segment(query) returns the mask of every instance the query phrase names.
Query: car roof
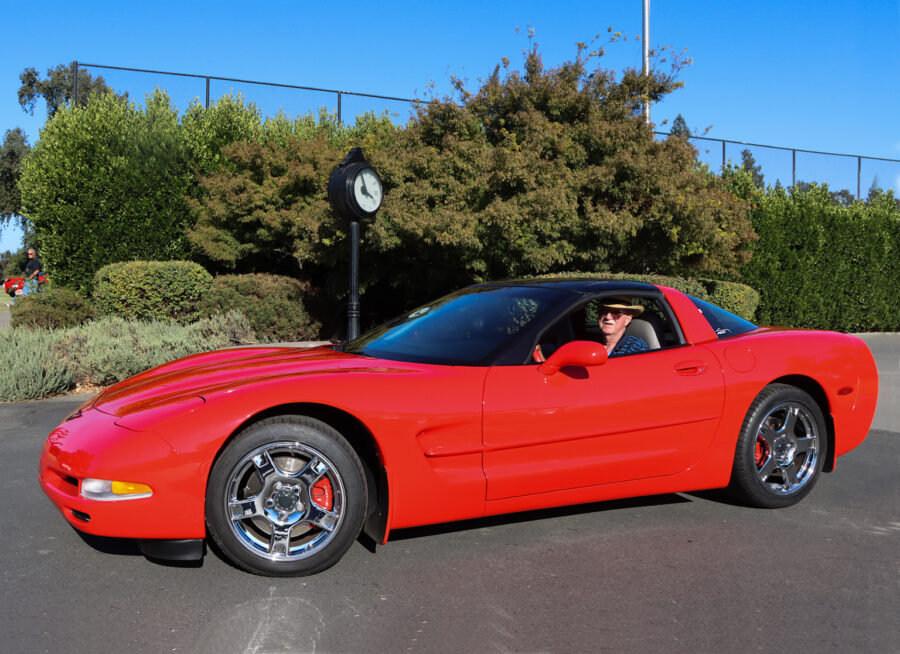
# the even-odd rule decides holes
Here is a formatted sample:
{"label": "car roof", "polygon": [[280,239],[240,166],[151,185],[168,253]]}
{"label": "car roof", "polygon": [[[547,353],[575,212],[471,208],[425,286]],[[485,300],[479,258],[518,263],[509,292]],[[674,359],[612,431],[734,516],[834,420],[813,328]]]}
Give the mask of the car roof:
{"label": "car roof", "polygon": [[614,293],[625,295],[632,295],[653,296],[661,294],[659,288],[655,285],[639,282],[615,280],[602,280],[586,277],[569,277],[565,278],[525,278],[486,282],[474,285],[474,287],[521,286],[533,286],[557,288],[583,294]]}

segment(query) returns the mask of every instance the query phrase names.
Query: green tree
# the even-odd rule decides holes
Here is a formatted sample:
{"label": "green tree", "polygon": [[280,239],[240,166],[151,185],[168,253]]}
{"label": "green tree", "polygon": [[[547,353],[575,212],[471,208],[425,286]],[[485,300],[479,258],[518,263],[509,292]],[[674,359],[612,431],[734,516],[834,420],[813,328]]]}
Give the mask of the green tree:
{"label": "green tree", "polygon": [[5,132],[3,144],[0,148],[0,228],[15,218],[21,216],[21,196],[18,186],[19,179],[23,162],[30,150],[25,133],[19,127]]}
{"label": "green tree", "polygon": [[196,196],[190,203],[197,220],[187,231],[196,258],[211,270],[218,272],[270,272],[296,276],[305,271],[341,268],[344,252],[333,247],[344,238],[343,228],[330,210],[326,193],[327,181],[333,168],[351,145],[360,145],[371,152],[393,141],[396,129],[385,115],[363,114],[350,126],[342,126],[333,115],[321,111],[317,118],[310,114],[293,120],[281,115],[266,121],[245,140],[222,147],[219,163],[201,178]]}
{"label": "green tree", "polygon": [[642,97],[656,101],[681,85],[675,78],[679,63],[669,72],[656,71],[649,78],[630,68],[619,76],[599,66],[590,70],[592,55],[581,48],[575,60],[547,70],[535,47],[526,53],[523,72],[498,67],[474,95],[458,87],[459,100],[434,100],[422,108],[395,148],[374,152],[370,159],[380,164],[387,190],[385,204],[368,233],[371,247],[381,251],[381,259],[401,262],[407,274],[384,275],[407,296],[419,289],[445,289],[462,281],[572,270],[712,274],[733,272],[749,257],[748,244],[754,238],[747,214],[748,205],[726,191],[721,178],[695,168],[695,150],[681,138],[658,142],[640,116]]}
{"label": "green tree", "polygon": [[753,155],[749,149],[743,149],[741,152],[741,168],[746,171],[751,175],[754,186],[758,189],[765,189],[764,177],[761,171],[761,166],[757,164]]}
{"label": "green tree", "polygon": [[20,182],[23,212],[32,224],[43,263],[54,273],[54,282],[88,291],[95,271],[106,264],[118,261],[179,259],[188,256],[184,229],[190,218],[185,198],[191,179],[187,150],[174,108],[165,94],[157,91],[140,108],[108,91],[96,94],[87,106],[62,106],[42,129],[40,139],[25,162]]}
{"label": "green tree", "polygon": [[679,113],[673,121],[670,131],[670,135],[686,138],[690,138],[692,135],[683,116]]}
{"label": "green tree", "polygon": [[[58,109],[72,99],[74,91],[73,64],[62,64],[47,70],[47,78],[42,80],[36,68],[28,67],[19,76],[21,85],[18,91],[18,102],[28,114],[33,114],[34,108],[39,99],[43,99],[46,104],[48,116],[52,117]],[[78,68],[78,93],[77,104],[84,106],[91,95],[109,89],[102,76],[93,77],[85,68]]]}
{"label": "green tree", "polygon": [[722,178],[696,166],[695,151],[683,138],[658,141],[640,116],[643,97],[656,101],[681,85],[675,77],[680,64],[647,77],[632,68],[619,75],[593,64],[595,54],[581,47],[575,60],[546,70],[535,47],[525,53],[523,71],[510,70],[506,61],[473,94],[457,79],[453,96],[424,103],[405,129],[388,128],[377,121],[343,139],[320,120],[315,138],[284,139],[284,122],[270,133],[280,136],[268,142],[234,145],[224,148],[225,164],[201,180],[203,192],[193,205],[198,220],[189,232],[192,246],[220,270],[275,272],[289,262],[336,297],[346,288],[346,227],[332,218],[324,182],[349,145],[361,145],[385,182],[385,203],[373,221],[364,225],[360,274],[368,305],[390,315],[426,298],[472,281],[571,270],[711,274],[732,274],[747,260],[753,235],[747,214],[749,203],[729,193]]}
{"label": "green tree", "polygon": [[842,189],[842,190],[830,193],[833,201],[840,206],[845,207],[849,207],[855,199],[854,195],[847,189]]}
{"label": "green tree", "polygon": [[222,150],[224,146],[235,142],[259,140],[261,133],[261,114],[259,108],[253,103],[245,104],[243,94],[229,94],[223,96],[207,108],[197,100],[191,103],[181,120],[189,156],[195,165],[198,174],[204,174],[214,169],[223,162]]}

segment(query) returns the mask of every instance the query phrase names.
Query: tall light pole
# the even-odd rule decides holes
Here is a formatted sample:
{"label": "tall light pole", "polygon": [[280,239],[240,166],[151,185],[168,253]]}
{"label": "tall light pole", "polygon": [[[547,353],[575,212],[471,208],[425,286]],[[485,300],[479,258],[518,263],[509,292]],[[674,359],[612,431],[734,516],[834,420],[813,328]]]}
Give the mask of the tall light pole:
{"label": "tall light pole", "polygon": [[[649,17],[650,11],[650,0],[643,0],[643,75],[648,78],[650,74],[649,57],[649,27],[650,21]],[[650,100],[645,92],[644,99],[644,103],[643,111],[645,122],[649,125],[651,120],[650,115]]]}

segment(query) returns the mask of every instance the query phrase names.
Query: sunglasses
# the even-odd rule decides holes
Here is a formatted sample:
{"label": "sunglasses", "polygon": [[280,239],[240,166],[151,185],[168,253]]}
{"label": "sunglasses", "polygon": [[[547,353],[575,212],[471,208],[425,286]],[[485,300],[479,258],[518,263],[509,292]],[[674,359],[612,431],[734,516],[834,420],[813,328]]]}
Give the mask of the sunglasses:
{"label": "sunglasses", "polygon": [[601,308],[599,311],[599,316],[602,317],[608,314],[617,319],[627,312],[617,309],[607,309]]}

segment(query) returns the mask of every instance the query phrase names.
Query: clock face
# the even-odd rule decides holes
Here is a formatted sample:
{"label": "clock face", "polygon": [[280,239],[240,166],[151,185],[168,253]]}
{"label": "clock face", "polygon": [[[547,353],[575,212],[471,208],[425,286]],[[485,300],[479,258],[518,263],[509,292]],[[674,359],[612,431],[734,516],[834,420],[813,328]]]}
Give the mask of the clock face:
{"label": "clock face", "polygon": [[353,188],[354,196],[357,203],[362,210],[369,213],[373,213],[377,211],[382,202],[383,196],[381,180],[372,168],[364,168],[359,172],[355,178]]}

